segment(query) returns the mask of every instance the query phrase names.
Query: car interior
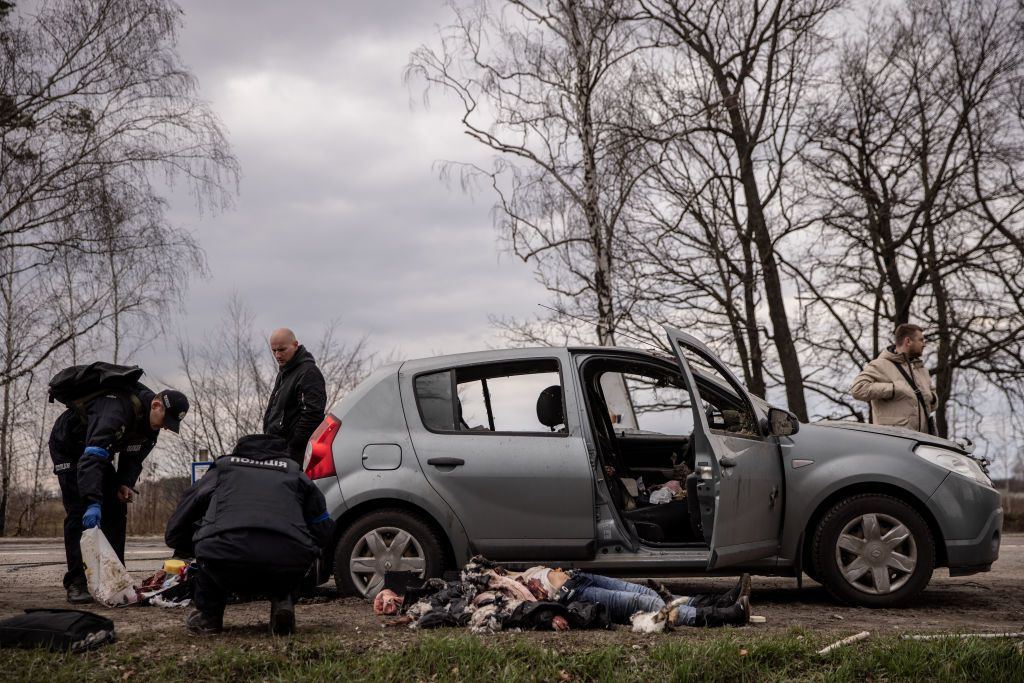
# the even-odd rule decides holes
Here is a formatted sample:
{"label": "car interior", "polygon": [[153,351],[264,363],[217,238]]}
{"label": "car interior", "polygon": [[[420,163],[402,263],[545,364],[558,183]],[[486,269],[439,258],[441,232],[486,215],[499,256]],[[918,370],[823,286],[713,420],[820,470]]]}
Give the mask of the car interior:
{"label": "car interior", "polygon": [[[641,541],[649,545],[706,546],[698,495],[699,477],[695,472],[692,424],[692,400],[681,373],[672,366],[618,358],[594,358],[584,364],[582,372],[587,404],[606,483],[620,514]],[[735,398],[709,380],[701,383],[702,408],[712,429],[735,433],[751,429],[750,414]],[[627,398],[634,423],[637,416],[674,410],[678,424],[662,419],[671,426],[663,431],[639,429],[642,424],[621,424],[622,416],[609,406],[608,387],[625,386],[627,376],[630,390],[622,392]],[[675,399],[675,406],[660,400],[667,392]]]}

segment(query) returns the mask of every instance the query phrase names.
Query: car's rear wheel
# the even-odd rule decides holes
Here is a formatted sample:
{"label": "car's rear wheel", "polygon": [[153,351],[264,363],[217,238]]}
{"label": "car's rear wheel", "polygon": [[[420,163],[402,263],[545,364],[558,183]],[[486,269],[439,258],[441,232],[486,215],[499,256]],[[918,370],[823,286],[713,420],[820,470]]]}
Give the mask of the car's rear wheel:
{"label": "car's rear wheel", "polygon": [[874,494],[863,494],[849,497],[838,502],[827,512],[816,527],[812,551],[814,571],[831,595],[844,602],[870,607],[892,607],[904,604],[923,590],[929,582],[934,568],[935,550],[933,538],[927,524],[918,512],[905,502],[890,496]]}
{"label": "car's rear wheel", "polygon": [[443,552],[440,539],[429,524],[416,515],[398,509],[387,509],[370,513],[353,523],[342,536],[337,547],[334,570],[336,583],[341,594],[371,598],[383,587],[385,572],[414,572],[423,578],[440,575],[443,568]]}

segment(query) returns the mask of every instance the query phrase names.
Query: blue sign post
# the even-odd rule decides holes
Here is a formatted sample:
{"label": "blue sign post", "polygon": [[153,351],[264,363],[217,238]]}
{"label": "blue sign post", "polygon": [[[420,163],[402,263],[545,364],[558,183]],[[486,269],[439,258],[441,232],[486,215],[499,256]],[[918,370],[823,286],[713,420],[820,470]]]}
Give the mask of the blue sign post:
{"label": "blue sign post", "polygon": [[212,465],[214,461],[200,461],[191,463],[191,481],[194,485],[198,480],[203,477]]}

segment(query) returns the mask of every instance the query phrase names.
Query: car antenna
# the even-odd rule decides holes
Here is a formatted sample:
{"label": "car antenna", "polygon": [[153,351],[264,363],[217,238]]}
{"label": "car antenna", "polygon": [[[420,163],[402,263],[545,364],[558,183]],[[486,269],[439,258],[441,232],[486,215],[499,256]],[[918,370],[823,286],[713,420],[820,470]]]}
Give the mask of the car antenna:
{"label": "car antenna", "polygon": [[[572,314],[570,314],[563,310],[558,309],[539,303],[536,305],[561,315],[566,316],[589,325],[596,324],[593,322]],[[638,342],[644,345],[660,351],[665,350],[650,341],[619,331],[615,331],[618,335]]]}

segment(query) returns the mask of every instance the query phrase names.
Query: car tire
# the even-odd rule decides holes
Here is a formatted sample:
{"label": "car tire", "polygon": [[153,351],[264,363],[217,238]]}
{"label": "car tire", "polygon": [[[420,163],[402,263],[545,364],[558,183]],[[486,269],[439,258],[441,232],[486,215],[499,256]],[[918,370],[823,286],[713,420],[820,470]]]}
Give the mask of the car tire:
{"label": "car tire", "polygon": [[418,571],[422,579],[441,575],[443,568],[443,552],[441,540],[432,527],[420,516],[398,509],[384,509],[367,514],[352,523],[339,540],[335,557],[334,571],[336,584],[341,594],[367,598],[373,598],[382,587],[386,571]]}
{"label": "car tire", "polygon": [[928,525],[919,513],[902,500],[882,494],[859,494],[840,500],[825,514],[816,527],[812,548],[813,570],[831,595],[842,602],[867,607],[895,607],[905,604],[921,592],[929,583],[935,564],[935,544]]}

